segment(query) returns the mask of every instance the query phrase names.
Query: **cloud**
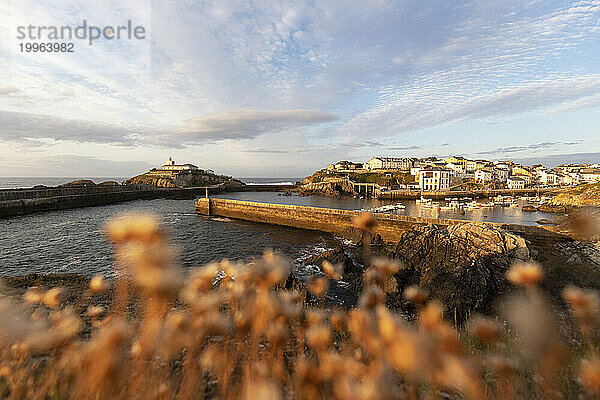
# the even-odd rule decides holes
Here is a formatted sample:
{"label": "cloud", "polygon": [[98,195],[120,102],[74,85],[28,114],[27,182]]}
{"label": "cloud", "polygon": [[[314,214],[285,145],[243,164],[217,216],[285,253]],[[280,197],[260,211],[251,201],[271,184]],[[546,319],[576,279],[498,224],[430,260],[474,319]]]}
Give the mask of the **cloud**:
{"label": "cloud", "polygon": [[514,146],[497,148],[493,150],[480,152],[476,153],[485,155],[503,153],[505,154],[510,153],[520,152],[528,150],[538,150],[551,148],[560,145],[568,146],[580,144],[581,141],[570,142],[550,141],[545,142],[537,143],[524,146]]}
{"label": "cloud", "polygon": [[151,164],[143,161],[117,161],[88,156],[72,155],[55,155],[57,156],[23,157],[11,157],[4,160],[0,159],[0,171],[5,175],[10,172],[12,176],[51,176],[58,177],[63,176],[85,178],[101,176],[106,177],[128,177],[145,172],[155,166]]}
{"label": "cloud", "polygon": [[6,96],[20,92],[19,91],[19,89],[13,86],[0,86],[0,96]]}
{"label": "cloud", "polygon": [[544,155],[533,157],[517,158],[512,161],[526,165],[544,164],[548,167],[552,168],[558,165],[569,163],[600,163],[600,153],[575,153],[571,154],[566,154]]}
{"label": "cloud", "polygon": [[251,139],[264,134],[280,132],[296,128],[311,126],[317,124],[334,121],[339,118],[334,115],[323,111],[298,109],[294,110],[265,111],[257,110],[238,110],[206,117],[187,118],[185,127],[178,129],[171,137],[179,142],[188,144],[195,143],[202,143],[207,141]]}
{"label": "cloud", "polygon": [[6,111],[0,110],[0,141],[16,142],[34,144],[43,144],[44,140],[61,141],[71,141],[81,143],[102,143],[126,146],[133,146],[139,144],[140,140],[139,132],[134,129],[129,129],[122,127],[82,120],[69,120],[51,116],[12,111]]}

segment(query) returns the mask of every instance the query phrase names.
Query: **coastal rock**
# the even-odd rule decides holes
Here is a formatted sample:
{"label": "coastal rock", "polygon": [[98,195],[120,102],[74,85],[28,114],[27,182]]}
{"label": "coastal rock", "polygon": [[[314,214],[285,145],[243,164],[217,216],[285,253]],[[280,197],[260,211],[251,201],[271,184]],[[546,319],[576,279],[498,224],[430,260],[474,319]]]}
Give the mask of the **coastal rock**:
{"label": "coastal rock", "polygon": [[222,184],[227,186],[228,188],[243,187],[243,183],[230,177],[208,173],[200,172],[185,172],[169,174],[161,174],[149,172],[127,179],[122,183],[126,185],[146,185],[158,187],[198,187]]}
{"label": "coastal rock", "polygon": [[61,187],[83,187],[96,186],[96,184],[91,180],[83,179],[79,179],[81,180],[76,180],[71,182],[60,185],[58,186]]}
{"label": "coastal rock", "polygon": [[543,204],[538,207],[537,208],[538,211],[549,213],[561,213],[563,214],[569,212],[568,206],[563,205],[547,204]]}
{"label": "coastal rock", "polygon": [[[418,227],[404,233],[390,256],[403,261],[405,267],[395,275],[401,289],[407,286],[416,284],[425,290],[434,298],[439,300],[446,305],[450,314],[460,319],[474,311],[488,312],[495,300],[510,288],[504,274],[512,263],[518,260],[525,261],[530,260],[530,251],[524,239],[501,229],[489,226],[482,223],[459,224],[444,228],[433,225]],[[396,296],[388,297],[388,304],[395,308],[405,308],[406,304],[402,298],[400,290]]]}
{"label": "coastal rock", "polygon": [[521,210],[525,212],[534,212],[538,211],[538,208],[532,205],[527,204],[522,206]]}
{"label": "coastal rock", "polygon": [[346,179],[333,179],[333,180],[311,183],[305,183],[301,186],[299,191],[301,195],[310,195],[315,194],[334,197],[346,195],[357,195],[351,182]]}
{"label": "coastal rock", "polygon": [[324,252],[310,257],[303,262],[308,265],[315,265],[320,267],[324,261],[327,261],[334,265],[339,264],[343,265],[344,268],[343,273],[344,277],[357,274],[362,274],[362,268],[356,265],[352,259],[347,255],[341,247],[337,247],[336,249],[330,250]]}

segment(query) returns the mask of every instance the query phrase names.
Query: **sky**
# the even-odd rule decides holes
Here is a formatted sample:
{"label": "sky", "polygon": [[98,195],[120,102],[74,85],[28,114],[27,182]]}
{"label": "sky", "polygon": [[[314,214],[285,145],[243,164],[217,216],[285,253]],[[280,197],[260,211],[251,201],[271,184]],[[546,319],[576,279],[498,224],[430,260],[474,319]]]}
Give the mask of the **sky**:
{"label": "sky", "polygon": [[[249,0],[188,1],[180,0],[0,0],[0,176],[131,176],[162,164],[169,158],[237,177],[301,177],[338,160],[366,161],[373,156],[450,156],[555,163],[567,160],[600,162],[600,0],[587,1],[519,0],[397,0],[283,0],[279,1]],[[89,39],[19,38],[19,26],[81,26],[85,19],[87,27],[142,26],[143,38],[98,39],[89,44]],[[73,44],[73,53],[21,52],[21,44],[49,42]]]}

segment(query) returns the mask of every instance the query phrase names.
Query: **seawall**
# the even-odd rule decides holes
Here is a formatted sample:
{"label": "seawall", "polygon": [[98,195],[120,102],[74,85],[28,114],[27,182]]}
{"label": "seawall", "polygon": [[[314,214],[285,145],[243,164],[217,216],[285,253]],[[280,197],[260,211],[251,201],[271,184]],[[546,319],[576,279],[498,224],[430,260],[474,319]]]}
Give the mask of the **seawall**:
{"label": "seawall", "polygon": [[[288,226],[298,228],[323,231],[346,237],[356,235],[356,230],[352,225],[352,219],[363,212],[358,211],[266,203],[208,198],[202,198],[196,201],[195,209],[198,214],[218,216],[263,223]],[[461,220],[428,218],[389,214],[372,214],[376,222],[373,234],[379,234],[385,242],[397,242],[403,233],[415,226],[422,226],[432,224],[444,226],[474,222]],[[536,247],[544,247],[560,241],[570,240],[570,238],[555,231],[550,227],[544,227],[521,225],[480,222],[487,225],[498,227],[519,235],[530,241]]]}
{"label": "seawall", "polygon": [[[56,187],[21,189],[0,189],[0,218],[5,218],[13,216],[48,211],[93,206],[98,206],[143,199],[169,198],[176,199],[193,199],[206,194],[206,187],[185,188],[166,188],[143,185],[122,185],[108,186],[96,185],[98,186],[74,187]],[[248,185],[239,187],[231,188],[221,186],[209,187],[210,193],[215,193],[229,191],[280,191],[292,189],[296,186],[282,185]]]}

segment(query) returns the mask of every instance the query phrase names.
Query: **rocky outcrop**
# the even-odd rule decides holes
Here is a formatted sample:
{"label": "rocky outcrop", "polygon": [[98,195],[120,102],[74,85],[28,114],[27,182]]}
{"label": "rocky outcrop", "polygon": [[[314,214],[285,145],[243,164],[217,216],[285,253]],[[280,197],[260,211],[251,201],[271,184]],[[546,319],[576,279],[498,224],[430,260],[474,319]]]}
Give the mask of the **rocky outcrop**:
{"label": "rocky outcrop", "polygon": [[195,172],[187,172],[168,174],[170,173],[160,174],[150,172],[130,178],[124,181],[123,184],[128,185],[132,184],[139,185],[146,185],[158,187],[198,187],[215,185],[220,184],[225,184],[231,187],[241,187],[245,185],[242,182],[226,176],[194,171]]}
{"label": "rocky outcrop", "polygon": [[600,207],[600,183],[592,183],[577,186],[577,187],[566,189],[550,200],[549,204],[556,206],[579,207],[593,206],[594,207]]}
{"label": "rocky outcrop", "polygon": [[[509,232],[480,223],[457,224],[444,229],[433,225],[415,228],[404,233],[400,241],[390,255],[402,261],[403,267],[395,277],[400,288],[416,284],[447,306],[450,314],[460,319],[474,311],[488,312],[494,303],[509,287],[505,273],[512,263],[518,260],[524,261],[529,260],[531,255],[526,240]],[[388,303],[395,308],[405,308],[407,305],[401,297],[401,289],[397,295],[390,297]]]}
{"label": "rocky outcrop", "polygon": [[335,197],[335,196],[352,195],[356,195],[356,193],[351,182],[345,179],[337,179],[335,180],[305,184],[299,188],[299,195],[321,195]]}
{"label": "rocky outcrop", "polygon": [[87,187],[96,186],[96,185],[92,180],[84,179],[79,179],[81,180],[76,180],[71,182],[60,185],[58,186],[61,187]]}

